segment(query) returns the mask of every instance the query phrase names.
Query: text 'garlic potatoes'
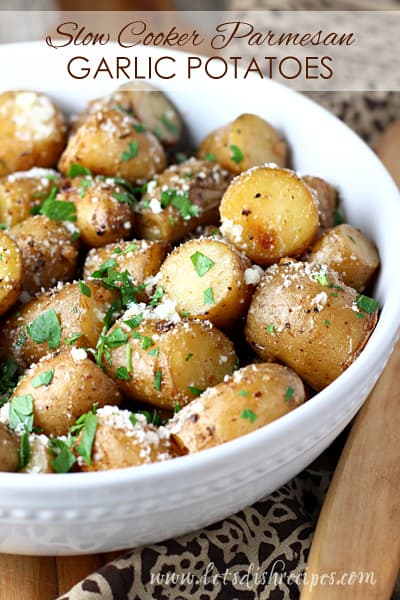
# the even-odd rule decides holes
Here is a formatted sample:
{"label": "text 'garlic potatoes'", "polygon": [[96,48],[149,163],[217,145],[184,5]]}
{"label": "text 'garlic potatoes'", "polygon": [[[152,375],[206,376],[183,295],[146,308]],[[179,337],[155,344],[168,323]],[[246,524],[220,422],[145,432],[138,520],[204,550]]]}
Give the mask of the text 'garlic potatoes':
{"label": "text 'garlic potatoes'", "polygon": [[317,390],[322,389],[337,378],[357,357],[365,345],[375,326],[377,319],[377,305],[375,301],[365,304],[360,298],[355,290],[345,285],[334,271],[328,271],[325,267],[315,264],[303,263],[287,259],[267,269],[254,295],[248,312],[245,332],[247,340],[254,349],[264,360],[279,361],[291,367],[312,387]]}
{"label": "text 'garlic potatoes'", "polygon": [[222,222],[221,231],[228,240],[257,264],[265,266],[276,262],[285,256],[298,257],[306,250],[316,236],[319,224],[318,206],[314,194],[301,178],[291,171],[267,166],[260,166],[249,170],[235,178],[226,191],[221,201],[220,212]]}

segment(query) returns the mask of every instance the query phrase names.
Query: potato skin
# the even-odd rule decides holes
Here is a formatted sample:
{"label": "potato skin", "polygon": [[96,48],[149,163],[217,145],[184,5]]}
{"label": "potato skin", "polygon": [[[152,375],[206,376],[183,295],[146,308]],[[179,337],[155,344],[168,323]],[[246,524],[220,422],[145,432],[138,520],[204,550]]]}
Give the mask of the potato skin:
{"label": "potato skin", "polygon": [[137,466],[171,458],[169,434],[165,427],[156,428],[146,423],[146,418],[141,414],[135,414],[136,422],[134,426],[130,419],[131,413],[126,410],[121,410],[114,406],[109,406],[97,412],[98,422],[92,452],[91,466],[82,461],[81,471],[97,471]]}
{"label": "potato skin", "polygon": [[169,247],[168,243],[162,241],[130,240],[117,243],[109,244],[101,248],[91,249],[87,255],[84,265],[83,277],[88,278],[107,260],[115,260],[116,265],[115,269],[122,271],[127,270],[131,275],[134,285],[143,285],[146,279],[157,274],[167,254]]}
{"label": "potato skin", "polygon": [[[234,174],[238,174],[252,167],[266,163],[273,163],[284,168],[288,163],[288,146],[276,129],[265,120],[253,114],[244,113],[226,125],[210,133],[200,144],[198,154],[199,158],[204,158],[209,154],[215,155],[218,162],[221,166]],[[238,148],[243,155],[242,160],[234,160],[235,156],[232,146]]]}
{"label": "potato skin", "polygon": [[22,255],[15,241],[8,235],[0,230],[0,315],[4,314],[8,309],[12,307],[18,299],[21,291],[24,278],[24,268]]}
{"label": "potato skin", "polygon": [[[200,318],[207,319],[214,323],[217,327],[228,328],[236,324],[248,309],[255,286],[247,283],[246,278],[251,269],[251,262],[230,245],[223,241],[210,238],[189,241],[176,248],[166,259],[161,268],[160,284],[166,295],[176,301],[177,311],[182,315],[189,313],[191,318]],[[214,266],[204,275],[200,278],[190,258],[199,252],[214,262]],[[212,290],[212,299],[205,297],[205,290]]]}
{"label": "potato skin", "polygon": [[19,464],[19,439],[16,434],[11,431],[4,423],[0,423],[0,472],[16,472]]}
{"label": "potato skin", "polygon": [[336,189],[324,180],[318,177],[305,175],[302,178],[315,194],[317,200],[319,216],[320,227],[324,229],[333,227],[335,223],[335,213],[338,203],[338,198]]}
{"label": "potato skin", "polygon": [[49,169],[44,169],[35,167],[27,171],[12,173],[0,179],[0,222],[11,227],[31,216],[31,209],[40,205],[49,195],[52,187],[57,185],[60,176],[56,171]]}
{"label": "potato skin", "polygon": [[227,239],[256,263],[263,266],[275,263],[285,256],[302,256],[314,239],[318,230],[319,220],[317,203],[313,193],[300,177],[292,171],[268,166],[260,166],[249,170],[235,178],[226,191],[221,201],[220,210],[222,223],[221,230]]}
{"label": "potato skin", "polygon": [[304,402],[305,396],[303,383],[296,373],[287,367],[274,363],[256,363],[238,370],[228,379],[203,393],[199,398],[186,405],[167,425],[175,442],[183,452],[192,453],[221,444],[239,437],[266,425],[289,412]]}
{"label": "potato skin", "polygon": [[307,257],[307,261],[325,264],[331,269],[337,272],[345,284],[361,292],[367,287],[379,266],[379,256],[373,243],[361,232],[350,225],[346,224],[342,224],[327,231],[314,243]]}
{"label": "potato skin", "polygon": [[23,290],[32,295],[44,288],[47,289],[59,282],[66,282],[72,279],[76,271],[78,254],[78,244],[71,240],[71,234],[61,222],[50,219],[43,215],[35,215],[28,218],[9,230],[9,235],[17,244],[21,252],[24,265],[24,273]]}
{"label": "potato skin", "polygon": [[0,149],[0,176],[17,171],[27,170],[34,166],[43,167],[51,167],[55,165],[61,153],[65,143],[66,129],[62,113],[48,97],[38,92],[22,90],[20,91],[10,91],[0,94],[0,137],[2,141]]}
{"label": "potato skin", "polygon": [[[20,381],[15,389],[12,397],[29,394],[33,397],[34,415],[34,426],[42,429],[44,434],[58,436],[67,434],[69,429],[79,416],[90,411],[96,402],[100,407],[110,403],[118,406],[122,400],[118,388],[114,383],[88,356],[84,350],[66,348],[60,353],[46,357],[31,367]],[[40,374],[51,370],[55,372],[49,385],[32,386],[32,380]]]}
{"label": "potato skin", "polygon": [[[119,176],[129,181],[148,179],[166,167],[166,160],[164,150],[155,136],[149,132],[139,132],[135,130],[136,120],[124,113],[111,107],[105,107],[88,116],[69,139],[67,146],[61,157],[58,168],[65,175],[72,164],[77,163],[86,167],[94,174],[110,177]],[[136,152],[129,151],[136,146]]]}
{"label": "potato skin", "polygon": [[[148,183],[148,188],[138,206],[135,229],[137,236],[148,240],[161,239],[170,242],[175,242],[201,225],[217,224],[219,220],[218,208],[223,194],[231,179],[231,175],[214,162],[203,161],[192,158],[183,163],[171,166]],[[190,202],[198,214],[189,218],[183,216],[181,211],[171,204],[163,208],[161,204],[162,194],[166,189],[175,190],[182,196],[187,194]]]}
{"label": "potato skin", "polygon": [[[106,371],[116,382],[124,395],[131,399],[141,401],[161,408],[174,409],[176,402],[183,406],[197,395],[189,389],[190,386],[202,390],[223,380],[224,376],[233,372],[236,356],[232,342],[221,332],[209,323],[195,320],[178,322],[144,319],[140,325],[132,330],[124,322],[129,318],[127,312],[110,330],[108,335],[118,327],[129,336],[128,342],[111,350],[111,362],[103,361]],[[116,374],[118,368],[127,367],[127,348],[129,344],[134,366],[127,381],[119,379]],[[144,336],[153,342],[151,346],[143,347]],[[157,357],[148,353],[152,350],[158,350]],[[161,380],[157,386],[157,374]]]}
{"label": "potato skin", "polygon": [[49,350],[47,342],[41,343],[34,342],[27,333],[26,327],[41,314],[52,308],[56,311],[62,330],[61,348],[65,340],[80,332],[81,337],[73,344],[77,347],[85,346],[95,347],[104,324],[103,319],[107,310],[117,298],[117,293],[113,290],[106,289],[99,280],[86,281],[91,293],[90,298],[80,292],[78,282],[68,283],[60,288],[56,287],[35,297],[10,316],[3,325],[0,343],[0,357],[11,356],[21,367],[26,368],[47,354]]}
{"label": "potato skin", "polygon": [[357,305],[357,292],[343,283],[336,273],[314,263],[308,264],[286,259],[268,269],[265,274],[254,295],[247,315],[245,334],[248,341],[255,351],[265,360],[277,360],[294,369],[306,383],[317,390],[321,390],[335,379],[353,362],[363,349],[377,322],[377,310],[370,314],[360,311]]}

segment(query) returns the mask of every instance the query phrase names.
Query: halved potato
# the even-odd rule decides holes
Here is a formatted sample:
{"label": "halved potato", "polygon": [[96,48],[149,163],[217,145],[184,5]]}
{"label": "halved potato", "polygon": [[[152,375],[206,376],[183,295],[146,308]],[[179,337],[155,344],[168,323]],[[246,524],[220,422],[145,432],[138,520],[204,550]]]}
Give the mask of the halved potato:
{"label": "halved potato", "polygon": [[268,265],[278,261],[285,256],[298,257],[307,249],[314,239],[319,226],[318,206],[313,193],[300,177],[290,170],[262,166],[251,169],[235,178],[226,191],[221,201],[220,210],[222,222],[221,230],[225,237],[252,260],[261,265]]}
{"label": "halved potato", "polygon": [[30,395],[33,399],[34,426],[40,428],[44,434],[58,436],[67,434],[69,429],[81,415],[90,411],[96,403],[99,407],[109,404],[119,405],[122,399],[118,389],[114,382],[89,358],[85,350],[76,348],[66,348],[54,355],[47,356],[31,367],[20,380],[10,400],[14,397],[26,395]]}
{"label": "halved potato", "polygon": [[223,194],[232,177],[215,162],[203,161],[192,158],[183,163],[171,166],[147,184],[147,190],[138,206],[135,229],[137,236],[146,239],[159,239],[175,242],[200,225],[217,224],[219,220],[218,208]]}
{"label": "halved potato", "polygon": [[199,392],[223,380],[224,376],[233,372],[236,356],[232,342],[210,323],[196,320],[186,321],[155,320],[162,311],[152,313],[143,309],[143,319],[139,325],[132,321],[137,316],[140,306],[122,316],[107,333],[106,342],[110,352],[110,361],[105,354],[103,361],[106,371],[118,384],[123,394],[132,399],[142,401],[163,408],[174,409],[176,403],[185,404],[195,397]]}
{"label": "halved potato", "polygon": [[45,169],[36,167],[27,171],[23,171],[12,173],[0,179],[0,223],[10,227],[23,221],[31,215],[31,210],[41,205],[45,199],[49,196],[52,187],[57,186],[60,176],[56,171],[49,169]]}
{"label": "halved potato", "polygon": [[14,472],[17,470],[19,463],[19,450],[20,444],[18,436],[13,432],[4,424],[0,422],[0,472]]}
{"label": "halved potato", "polygon": [[29,294],[34,294],[43,288],[47,289],[59,282],[65,282],[72,279],[76,271],[78,255],[78,243],[71,240],[71,234],[62,222],[50,219],[43,215],[38,215],[29,217],[9,230],[10,237],[14,239],[18,246],[22,255],[24,266],[24,272],[23,289]]}
{"label": "halved potato", "polygon": [[[3,325],[0,341],[0,357],[11,357],[22,367],[28,367],[53,350],[57,350],[63,346],[66,340],[78,347],[82,346],[95,348],[99,337],[104,325],[104,318],[107,311],[116,300],[118,296],[117,291],[105,288],[99,280],[91,280],[84,283],[89,291],[81,287],[78,282],[64,284],[36,296],[8,318]],[[28,332],[28,328],[35,320],[36,330],[44,318],[43,336],[51,338],[42,342],[34,341],[41,338],[40,334],[32,337]]]}
{"label": "halved potato", "polygon": [[260,279],[262,271],[259,267],[252,267],[251,262],[230,245],[223,241],[211,238],[203,238],[189,241],[176,248],[165,260],[160,271],[161,276],[159,282],[166,296],[174,300],[179,313],[194,318],[202,318],[211,320],[216,326],[224,328],[234,325],[246,312],[256,285]]}
{"label": "halved potato", "polygon": [[59,162],[59,169],[63,174],[67,173],[72,164],[77,163],[87,167],[93,174],[104,175],[110,177],[119,176],[129,181],[142,180],[148,179],[166,167],[166,158],[163,148],[155,136],[149,131],[137,131],[137,121],[127,114],[109,107],[99,110],[89,115],[70,138]]}
{"label": "halved potato", "polygon": [[266,425],[291,411],[305,401],[305,395],[303,383],[296,373],[289,368],[276,364],[258,363],[239,369],[228,379],[203,393],[200,397],[187,405],[167,424],[175,442],[183,452],[192,453],[230,441]]}
{"label": "halved potato", "polygon": [[147,424],[145,416],[141,414],[134,414],[129,411],[120,409],[116,406],[109,405],[96,411],[98,422],[92,452],[91,462],[89,466],[85,461],[81,462],[81,471],[96,471],[129,467],[166,460],[173,457],[170,451],[170,436],[165,427],[156,428],[151,425]]}
{"label": "halved potato", "polygon": [[17,171],[27,170],[34,166],[43,167],[51,167],[55,165],[64,147],[66,135],[66,128],[63,116],[59,109],[47,96],[42,93],[24,90],[8,91],[0,94],[0,137],[1,141],[0,152],[0,176]]}
{"label": "halved potato", "polygon": [[15,241],[5,233],[0,230],[0,315],[4,314],[18,299],[22,289],[24,274],[22,254]]}
{"label": "halved potato", "polygon": [[214,157],[222,167],[233,173],[238,174],[252,167],[266,163],[273,163],[284,168],[288,163],[288,146],[276,129],[265,120],[255,114],[242,114],[230,123],[211,132],[200,144],[198,154],[200,158]]}
{"label": "halved potato", "polygon": [[366,288],[371,280],[379,265],[379,256],[373,243],[362,232],[348,224],[342,224],[327,231],[314,243],[307,257],[307,261],[325,264],[331,269],[335,270],[340,276],[344,283],[360,292]]}
{"label": "halved potato", "polygon": [[367,342],[377,322],[378,304],[374,300],[358,295],[355,290],[345,285],[334,271],[330,271],[324,266],[316,264],[297,262],[290,259],[283,259],[279,265],[274,265],[267,270],[253,297],[247,316],[245,335],[248,341],[256,352],[265,360],[277,360],[291,367],[314,389],[320,390],[336,379],[358,356]]}

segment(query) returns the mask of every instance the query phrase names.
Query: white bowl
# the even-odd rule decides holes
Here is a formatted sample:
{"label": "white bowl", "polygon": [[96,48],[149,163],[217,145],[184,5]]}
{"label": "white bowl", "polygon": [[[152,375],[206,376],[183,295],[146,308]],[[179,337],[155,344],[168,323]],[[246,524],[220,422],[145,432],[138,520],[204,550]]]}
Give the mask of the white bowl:
{"label": "white bowl", "polygon": [[[400,314],[399,241],[400,209],[399,195],[394,183],[376,156],[349,128],[310,100],[271,81],[246,80],[224,87],[204,77],[200,81],[182,85],[160,83],[182,112],[196,143],[212,129],[243,112],[253,112],[269,120],[285,134],[290,143],[295,169],[323,177],[341,189],[347,220],[375,239],[383,263],[374,294],[382,306],[380,320],[367,346],[351,367],[332,384],[301,407],[262,429],[216,448],[164,463],[106,472],[57,475],[0,474],[0,552],[61,555],[110,551],[158,541],[194,530],[228,516],[276,489],[302,470],[326,448],[351,420],[369,393],[384,367],[398,334]],[[62,65],[60,50],[51,55],[41,42],[0,47],[0,62],[2,66],[1,89],[30,88],[47,92],[67,109],[81,109],[88,98],[100,95],[115,88],[117,82],[71,81],[60,66],[55,69],[55,55]],[[135,48],[135,56],[160,55],[156,49]],[[116,51],[107,49],[107,55]],[[178,60],[186,59],[180,54]]]}

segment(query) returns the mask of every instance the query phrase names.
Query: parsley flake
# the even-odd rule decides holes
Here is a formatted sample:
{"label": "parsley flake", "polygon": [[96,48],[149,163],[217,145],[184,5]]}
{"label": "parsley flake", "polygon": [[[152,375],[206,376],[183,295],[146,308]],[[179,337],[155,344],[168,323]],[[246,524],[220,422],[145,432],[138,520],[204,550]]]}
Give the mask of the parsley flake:
{"label": "parsley flake", "polygon": [[49,195],[43,203],[38,213],[44,215],[53,220],[69,221],[74,222],[77,220],[76,213],[76,206],[74,202],[66,201],[56,200],[56,196],[58,192],[58,188],[53,187]]}
{"label": "parsley flake", "polygon": [[186,355],[185,359],[186,363],[188,361],[194,356],[193,353],[190,353]]}
{"label": "parsley flake", "polygon": [[215,262],[205,255],[198,251],[197,251],[192,255],[191,255],[190,259],[199,277],[203,277],[215,264]]}
{"label": "parsley flake", "polygon": [[[74,454],[71,449],[70,444],[66,441],[54,438],[50,438],[50,451],[55,458],[49,462],[53,468],[55,472],[60,473],[65,473],[69,472],[77,460]],[[74,438],[70,439],[70,443],[72,443],[73,439]]]}
{"label": "parsley flake", "polygon": [[153,386],[157,391],[161,391],[162,376],[162,372],[161,370],[157,370],[155,373],[154,382],[153,381]]}
{"label": "parsley flake", "polygon": [[372,314],[373,313],[378,309],[379,305],[379,303],[374,299],[364,295],[358,295],[356,299],[356,303],[357,305],[360,309],[368,314]]}
{"label": "parsley flake", "polygon": [[197,386],[188,386],[188,391],[193,394],[193,395],[197,397],[201,395],[202,394],[204,390],[201,389],[196,387]]}
{"label": "parsley flake", "polygon": [[238,392],[238,396],[240,396],[247,397],[249,394],[248,390],[240,390],[242,391]]}
{"label": "parsley flake", "polygon": [[198,206],[194,204],[190,201],[189,192],[173,189],[166,189],[161,192],[161,204],[162,208],[166,208],[170,205],[174,206],[180,213],[184,220],[188,220],[199,215],[200,210]]}
{"label": "parsley flake", "polygon": [[83,334],[79,333],[74,333],[76,334],[72,334],[69,338],[64,339],[64,343],[67,345],[71,345],[77,341]]}
{"label": "parsley flake", "polygon": [[176,124],[165,115],[163,115],[160,120],[162,124],[168,132],[169,132],[176,135],[179,133],[180,129]]}
{"label": "parsley flake", "polygon": [[92,176],[92,174],[90,170],[82,165],[75,163],[73,163],[69,168],[66,175],[69,178],[74,178],[80,176]]}
{"label": "parsley flake", "polygon": [[210,287],[203,291],[203,302],[206,306],[207,304],[211,305],[215,304],[213,289],[214,288]]}
{"label": "parsley flake", "polygon": [[27,326],[27,333],[35,343],[41,343],[48,342],[48,348],[51,349],[57,348],[60,344],[62,331],[59,319],[54,309],[50,309],[41,314]]}
{"label": "parsley flake", "polygon": [[97,428],[98,420],[97,416],[92,411],[83,416],[83,423],[82,434],[81,439],[79,444],[76,448],[76,450],[87,464],[90,465],[92,464],[91,459],[91,455],[95,436]]}
{"label": "parsley flake", "polygon": [[120,380],[126,380],[126,381],[130,380],[130,375],[126,367],[122,366],[120,367],[118,367],[115,373],[116,378]]}
{"label": "parsley flake", "polygon": [[26,430],[22,435],[20,440],[19,457],[19,462],[17,470],[19,471],[26,467],[30,460],[31,456],[31,450],[29,438],[29,434]]}
{"label": "parsley flake", "polygon": [[91,296],[91,290],[88,285],[81,280],[79,280],[78,284],[80,293],[90,298]]}
{"label": "parsley flake", "polygon": [[138,153],[139,149],[139,144],[137,140],[133,140],[128,143],[128,149],[127,151],[123,151],[121,155],[121,161],[125,162],[130,160],[136,157]]}
{"label": "parsley flake", "polygon": [[273,335],[275,332],[275,327],[273,323],[272,323],[270,324],[266,327],[266,329],[267,333],[271,335]]}
{"label": "parsley flake", "polygon": [[52,369],[41,373],[32,379],[31,383],[32,387],[36,388],[39,387],[43,385],[47,386],[48,385],[52,382],[54,375],[54,369]]}
{"label": "parsley flake", "polygon": [[105,343],[110,349],[119,347],[126,344],[129,338],[129,334],[124,332],[120,327],[116,327],[110,334],[105,337]]}
{"label": "parsley flake", "polygon": [[212,162],[217,160],[217,157],[215,153],[206,153],[204,157],[206,161]]}
{"label": "parsley flake", "polygon": [[324,273],[320,272],[317,276],[317,282],[324,287],[329,286],[329,277],[327,273]]}
{"label": "parsley flake", "polygon": [[239,147],[235,145],[231,145],[230,147],[231,153],[231,160],[236,163],[240,163],[244,158],[244,155],[242,151]]}
{"label": "parsley flake", "polygon": [[285,398],[284,396],[285,401],[289,401],[293,396],[295,392],[295,390],[290,386],[288,386],[285,393]]}
{"label": "parsley flake", "polygon": [[243,410],[240,416],[241,418],[249,420],[251,424],[256,420],[257,416],[251,409],[247,408]]}
{"label": "parsley flake", "polygon": [[30,432],[32,432],[34,415],[33,414],[33,405],[34,399],[32,395],[26,394],[27,395],[15,396],[10,400],[9,413],[9,425],[12,430],[14,430],[21,427]]}

